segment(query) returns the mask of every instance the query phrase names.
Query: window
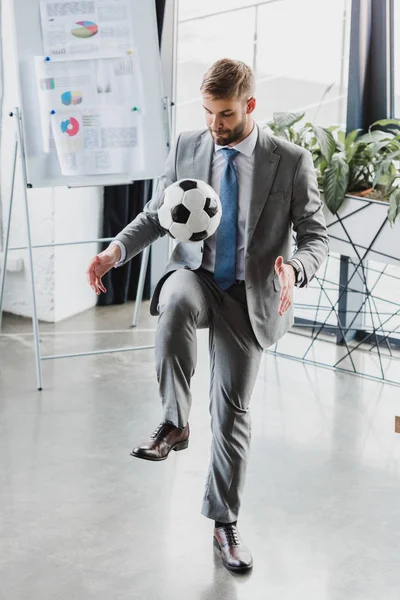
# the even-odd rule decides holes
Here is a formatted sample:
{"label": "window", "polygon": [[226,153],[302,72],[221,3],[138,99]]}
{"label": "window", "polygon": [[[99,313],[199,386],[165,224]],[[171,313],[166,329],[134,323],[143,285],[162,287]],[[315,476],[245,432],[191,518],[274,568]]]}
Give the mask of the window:
{"label": "window", "polygon": [[207,0],[203,2],[203,6],[208,5],[210,14],[181,20],[181,15],[188,14],[188,10],[183,12],[183,7],[198,4],[191,0],[179,0],[179,14],[177,60],[177,98],[176,125],[177,133],[184,130],[201,129],[205,127],[201,98],[199,90],[203,74],[214,61],[220,58],[227,57],[242,60],[248,64],[252,65],[254,22],[254,8],[234,9],[215,14],[212,9],[214,4],[221,5],[221,2],[217,3]]}
{"label": "window", "polygon": [[179,0],[178,19],[176,132],[204,127],[204,119],[199,92],[202,76],[210,64],[219,58],[228,57],[242,60],[254,68],[256,76],[258,105],[255,114],[256,121],[264,121],[271,118],[274,111],[305,111],[307,119],[322,125],[345,124],[346,114],[350,13],[350,0],[231,0],[204,0],[200,3],[190,0]]}
{"label": "window", "polygon": [[398,1],[394,1],[393,4],[393,71],[394,75],[393,79],[394,89],[394,101],[393,105],[394,111],[394,117],[395,117],[400,119],[400,6]]}

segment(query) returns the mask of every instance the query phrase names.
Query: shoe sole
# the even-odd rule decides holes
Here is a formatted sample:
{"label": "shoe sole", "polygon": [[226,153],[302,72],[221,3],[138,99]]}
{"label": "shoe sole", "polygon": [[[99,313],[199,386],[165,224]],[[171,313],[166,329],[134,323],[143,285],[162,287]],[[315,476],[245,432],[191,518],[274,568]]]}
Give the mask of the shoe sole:
{"label": "shoe sole", "polygon": [[219,551],[221,558],[222,563],[227,570],[238,573],[242,573],[249,572],[253,567],[253,563],[250,564],[252,565],[239,567],[232,566],[226,563],[223,558],[221,549],[219,544],[217,540],[214,535],[213,539],[214,547]]}
{"label": "shoe sole", "polygon": [[155,462],[163,461],[167,459],[171,451],[174,450],[175,452],[183,450],[188,448],[189,443],[187,439],[171,447],[168,453],[165,457],[152,457],[143,455],[139,453],[136,453],[133,451],[129,454],[134,457]]}

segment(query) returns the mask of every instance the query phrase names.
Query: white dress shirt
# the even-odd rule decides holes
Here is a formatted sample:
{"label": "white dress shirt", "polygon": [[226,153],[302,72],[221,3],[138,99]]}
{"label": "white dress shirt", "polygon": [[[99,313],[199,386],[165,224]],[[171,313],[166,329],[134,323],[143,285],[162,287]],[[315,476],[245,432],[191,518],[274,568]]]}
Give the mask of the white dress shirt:
{"label": "white dress shirt", "polygon": [[[237,145],[230,147],[239,152],[233,163],[237,173],[238,181],[238,223],[236,257],[236,279],[244,280],[244,266],[245,236],[246,222],[249,202],[251,197],[254,165],[254,150],[257,142],[258,134],[258,128],[254,125],[251,133]],[[211,185],[218,195],[220,194],[220,184],[223,171],[227,163],[221,149],[229,146],[220,146],[215,143],[212,163],[211,180]],[[202,267],[209,271],[214,272],[216,247],[217,232],[204,242],[204,247]]]}
{"label": "white dress shirt", "polygon": [[120,249],[120,260],[113,267],[117,268],[123,265],[125,261],[126,257],[126,248],[124,244],[118,240],[114,240],[110,243],[117,245]]}
{"label": "white dress shirt", "polygon": [[[238,179],[238,220],[236,266],[236,279],[244,281],[245,275],[244,261],[245,247],[245,234],[247,214],[252,191],[254,163],[254,152],[258,137],[258,127],[254,124],[251,133],[237,145],[228,147],[239,151],[234,161]],[[215,144],[211,172],[211,185],[217,194],[220,195],[220,184],[223,171],[226,165],[226,161],[220,149],[227,147]],[[217,232],[204,241],[202,268],[214,273]],[[126,247],[116,239],[112,243],[119,245],[121,252],[121,259],[115,266],[116,268],[122,265],[126,258]],[[301,284],[304,276],[303,265],[299,260],[292,259],[300,269],[297,284]]]}

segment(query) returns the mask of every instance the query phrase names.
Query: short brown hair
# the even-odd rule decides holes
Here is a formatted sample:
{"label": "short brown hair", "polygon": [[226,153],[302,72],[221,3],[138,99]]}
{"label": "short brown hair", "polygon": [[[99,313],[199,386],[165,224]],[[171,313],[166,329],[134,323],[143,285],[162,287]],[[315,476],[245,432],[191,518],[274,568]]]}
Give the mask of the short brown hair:
{"label": "short brown hair", "polygon": [[251,68],[241,61],[224,58],[217,61],[208,69],[203,78],[200,90],[202,94],[217,99],[240,98],[246,95],[249,99],[254,93],[254,76]]}

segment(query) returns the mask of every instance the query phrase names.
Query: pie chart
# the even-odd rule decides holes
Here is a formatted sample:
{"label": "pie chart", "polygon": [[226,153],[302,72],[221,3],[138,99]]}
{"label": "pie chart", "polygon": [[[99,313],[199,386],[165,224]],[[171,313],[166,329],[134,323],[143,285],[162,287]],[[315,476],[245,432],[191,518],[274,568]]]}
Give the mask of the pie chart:
{"label": "pie chart", "polygon": [[77,91],[67,91],[61,95],[61,99],[62,103],[66,106],[75,105],[81,104],[83,99],[81,93]]}
{"label": "pie chart", "polygon": [[61,128],[62,132],[67,134],[68,136],[72,137],[78,134],[80,127],[79,128],[79,123],[75,118],[71,117],[61,123]]}
{"label": "pie chart", "polygon": [[75,37],[83,39],[92,37],[98,33],[98,25],[93,22],[89,21],[80,21],[75,24],[80,26],[71,30],[71,32]]}

